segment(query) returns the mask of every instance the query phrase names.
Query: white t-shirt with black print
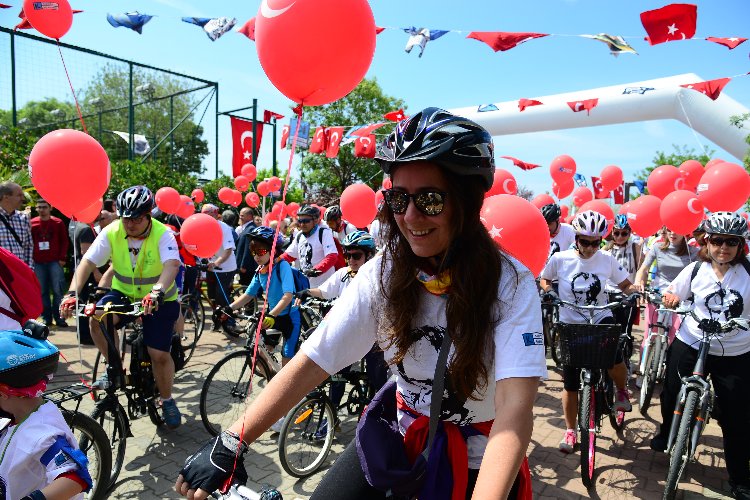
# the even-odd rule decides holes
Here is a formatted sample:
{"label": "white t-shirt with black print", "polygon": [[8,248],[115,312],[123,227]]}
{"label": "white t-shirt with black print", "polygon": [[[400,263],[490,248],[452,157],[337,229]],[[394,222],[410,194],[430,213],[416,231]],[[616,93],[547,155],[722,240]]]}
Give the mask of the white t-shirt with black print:
{"label": "white t-shirt with black print", "polygon": [[570,225],[565,223],[561,223],[557,233],[550,241],[550,251],[549,256],[550,256],[556,253],[570,249],[575,242],[575,235],[576,237],[575,229]]}
{"label": "white t-shirt with black print", "polygon": [[[312,268],[324,259],[325,256],[331,254],[339,254],[335,244],[332,230],[326,226],[318,225],[309,236],[305,236],[301,231],[296,233],[285,253],[297,259],[293,265],[303,272]],[[317,288],[325,282],[328,278],[334,274],[336,268],[332,267],[319,276],[309,278],[310,284],[310,288]],[[317,234],[322,230],[322,235]]]}
{"label": "white t-shirt with black print", "polygon": [[323,298],[327,300],[330,300],[338,298],[354,277],[350,273],[350,268],[347,266],[338,270],[322,284],[318,288],[322,294]]}
{"label": "white t-shirt with black print", "polygon": [[[634,246],[637,251],[637,245],[630,238],[625,246],[613,245],[611,249],[607,250],[602,250],[603,253],[608,253],[614,257],[618,262],[628,273],[628,278],[633,284],[635,281],[635,275],[637,271],[636,262],[636,256],[634,252]],[[615,292],[619,291],[619,287],[610,280],[608,280],[605,288],[607,292]]]}
{"label": "white t-shirt with black print", "polygon": [[[709,262],[698,262],[685,267],[666,289],[684,301],[694,294],[694,311],[700,319],[706,318],[725,322],[729,319],[741,317],[750,319],[750,276],[741,264],[734,264],[720,281]],[[725,334],[721,338],[712,340],[709,354],[719,356],[736,356],[750,351],[750,331],[736,330]],[[677,334],[677,338],[696,349],[698,349],[702,334],[695,319],[687,314]],[[700,265],[697,275],[690,284],[693,265]]]}
{"label": "white t-shirt with black print", "polygon": [[[558,294],[562,300],[580,305],[606,305],[608,301],[605,291],[605,285],[608,279],[618,284],[628,278],[628,273],[611,254],[598,251],[591,257],[587,259],[581,258],[576,250],[571,249],[552,255],[541,274],[541,278],[553,281],[557,280],[559,285]],[[567,323],[586,323],[588,316],[587,312],[580,313],[565,307],[560,307],[559,313],[560,321]],[[612,315],[606,311],[605,315]]]}
{"label": "white t-shirt with black print", "polygon": [[[494,347],[483,354],[491,375],[487,387],[478,394],[478,400],[462,400],[448,390],[450,384],[446,382],[441,419],[464,425],[495,419],[494,396],[496,385],[492,382],[513,377],[546,377],[546,371],[539,299],[533,275],[524,265],[510,257],[511,265],[504,264],[498,290],[497,310],[500,320],[494,329]],[[380,254],[364,264],[316,330],[302,346],[302,351],[327,372],[332,374],[362,358],[377,341],[384,350],[386,361],[394,357],[395,349],[377,335],[381,321],[388,315],[381,285],[381,260],[387,257]],[[391,367],[397,378],[397,389],[409,407],[424,415],[429,415],[435,366],[446,327],[445,307],[447,299],[425,292],[421,294],[420,310],[414,311],[413,322],[414,333],[419,337],[402,362]],[[470,468],[479,468],[487,440],[486,436],[472,436],[467,441]],[[403,434],[414,419],[409,415],[399,410],[399,428]],[[387,281],[390,266],[387,266],[383,279]]]}

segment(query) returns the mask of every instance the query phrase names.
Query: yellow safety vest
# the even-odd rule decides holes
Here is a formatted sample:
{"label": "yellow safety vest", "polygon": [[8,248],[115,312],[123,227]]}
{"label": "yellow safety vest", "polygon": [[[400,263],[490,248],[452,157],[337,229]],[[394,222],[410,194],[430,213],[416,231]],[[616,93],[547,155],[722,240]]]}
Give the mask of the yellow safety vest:
{"label": "yellow safety vest", "polygon": [[[152,226],[149,236],[145,238],[137,256],[135,269],[133,268],[130,256],[130,250],[127,243],[127,234],[120,219],[112,223],[118,225],[115,231],[108,231],[107,235],[112,251],[111,256],[114,272],[112,283],[112,288],[123,293],[134,301],[142,299],[158,281],[163,269],[158,246],[160,238],[167,230],[165,225],[156,220],[152,219]],[[174,301],[178,297],[174,282],[165,290],[164,301]]]}

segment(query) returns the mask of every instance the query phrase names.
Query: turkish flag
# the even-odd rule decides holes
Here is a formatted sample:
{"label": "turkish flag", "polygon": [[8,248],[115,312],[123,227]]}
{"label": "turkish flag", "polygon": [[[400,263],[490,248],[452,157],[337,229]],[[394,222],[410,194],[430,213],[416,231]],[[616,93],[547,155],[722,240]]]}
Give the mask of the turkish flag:
{"label": "turkish flag", "polygon": [[[233,147],[232,168],[232,176],[235,177],[241,174],[241,170],[244,165],[249,163],[253,164],[257,164],[257,154],[253,156],[253,122],[234,117],[230,117],[231,123]],[[259,152],[261,143],[263,128],[263,124],[256,121],[256,151]]]}
{"label": "turkish flag", "polygon": [[569,106],[574,112],[578,112],[586,110],[588,115],[590,115],[590,110],[598,105],[598,97],[593,99],[589,99],[577,101],[567,102]]}
{"label": "turkish flag", "polygon": [[382,122],[384,123],[379,123],[366,125],[355,129],[350,132],[350,135],[361,137],[366,137],[372,134],[373,131],[387,124],[386,122]]}
{"label": "turkish flag", "polygon": [[594,196],[595,199],[602,199],[609,198],[609,192],[603,189],[600,178],[591,176],[592,181]]}
{"label": "turkish flag", "polygon": [[640,16],[642,24],[648,35],[645,39],[652,45],[654,45],[670,41],[689,39],[695,35],[697,18],[697,6],[693,4],[670,4],[655,10],[642,12]]}
{"label": "turkish flag", "polygon": [[490,46],[495,52],[500,51],[506,51],[511,49],[522,43],[535,38],[545,37],[549,34],[518,32],[476,32],[470,32],[467,38],[478,40]]}
{"label": "turkish flag", "polygon": [[326,149],[326,130],[324,126],[320,126],[316,128],[312,142],[309,148],[309,152],[314,154],[318,154],[323,153]]}
{"label": "turkish flag", "polygon": [[345,127],[341,126],[326,128],[327,142],[326,151],[326,157],[330,158],[334,158],[338,155],[340,144],[344,134],[344,128]]}
{"label": "turkish flag", "polygon": [[624,184],[619,185],[616,189],[612,191],[613,198],[613,202],[620,205],[624,203]]}
{"label": "turkish flag", "polygon": [[721,78],[713,80],[681,85],[682,87],[698,91],[704,94],[713,100],[716,100],[720,95],[722,90],[731,79],[732,78]]}
{"label": "turkish flag", "polygon": [[256,19],[254,18],[249,19],[244,25],[236,30],[238,32],[244,35],[251,40],[255,41],[255,25]]}
{"label": "turkish flag", "polygon": [[[22,20],[13,29],[33,29],[33,27],[27,18],[24,12],[23,7],[17,16]],[[73,9],[72,12],[73,14],[82,13],[84,10],[77,10]],[[0,8],[8,8],[13,7],[10,5],[0,4]]]}
{"label": "turkish flag", "polygon": [[529,106],[541,105],[544,104],[540,101],[532,99],[521,98],[518,102],[519,111],[521,112],[525,110],[525,108]]}
{"label": "turkish flag", "polygon": [[376,151],[376,140],[374,135],[370,134],[369,136],[363,137],[358,137],[355,142],[355,148],[354,152],[356,157],[374,158]]}
{"label": "turkish flag", "polygon": [[290,124],[289,126],[288,124],[283,126],[282,130],[280,147],[282,148],[286,148],[290,132]]}
{"label": "turkish flag", "polygon": [[707,37],[706,40],[712,42],[720,44],[726,47],[731,50],[748,40],[747,38],[731,37],[732,38]]}
{"label": "turkish flag", "polygon": [[276,118],[278,120],[283,119],[284,115],[271,111],[267,110],[264,110],[264,116],[263,121],[270,124],[272,118]]}
{"label": "turkish flag", "polygon": [[4,9],[12,7],[11,5],[4,4],[0,3],[0,8],[3,8]]}
{"label": "turkish flag", "polygon": [[527,163],[516,158],[508,156],[501,156],[501,158],[507,159],[512,161],[514,165],[524,170],[529,170],[540,167],[542,165]]}
{"label": "turkish flag", "polygon": [[404,120],[406,117],[403,109],[399,109],[399,110],[389,112],[383,115],[383,117],[387,120],[396,122]]}
{"label": "turkish flag", "polygon": [[376,26],[375,29],[376,36],[377,35],[381,33],[381,32],[385,30],[385,28],[384,27],[380,27]]}

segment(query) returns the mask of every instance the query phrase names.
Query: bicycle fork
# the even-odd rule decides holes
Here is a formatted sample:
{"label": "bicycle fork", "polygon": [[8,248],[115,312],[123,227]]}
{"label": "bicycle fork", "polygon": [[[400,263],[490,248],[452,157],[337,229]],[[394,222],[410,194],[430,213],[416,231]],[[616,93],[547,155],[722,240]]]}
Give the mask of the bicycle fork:
{"label": "bicycle fork", "polygon": [[[713,396],[712,396],[709,383],[701,377],[692,374],[692,376],[683,378],[683,384],[680,391],[674,412],[667,446],[667,450],[672,450],[679,429],[680,423],[683,418],[688,418],[693,420],[689,456],[692,456],[697,448],[698,441],[707,423],[713,404]],[[685,415],[684,413],[687,397],[692,392],[698,392],[698,404],[693,415]]]}

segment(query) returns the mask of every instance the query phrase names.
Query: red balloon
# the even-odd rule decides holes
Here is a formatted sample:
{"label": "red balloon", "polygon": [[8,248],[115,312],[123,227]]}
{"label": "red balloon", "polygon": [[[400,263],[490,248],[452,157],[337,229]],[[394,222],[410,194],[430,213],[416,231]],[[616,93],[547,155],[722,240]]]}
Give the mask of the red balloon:
{"label": "red balloon", "polygon": [[181,201],[179,192],[175,189],[171,187],[161,187],[155,194],[155,202],[158,208],[163,212],[167,214],[174,214],[180,207]]}
{"label": "red balloon", "polygon": [[703,205],[694,192],[686,190],[677,190],[666,196],[662,202],[660,208],[660,216],[661,220],[666,227],[677,234],[686,235],[690,235],[698,226],[703,219],[704,211]]}
{"label": "red balloon", "polygon": [[281,180],[277,176],[273,176],[268,179],[268,183],[270,187],[272,192],[280,191],[282,184]]}
{"label": "red balloon", "polygon": [[238,175],[234,180],[234,184],[237,190],[243,192],[247,191],[249,186],[249,182],[250,182],[248,178],[242,175]]}
{"label": "red balloon", "polygon": [[45,3],[32,0],[24,0],[23,5],[23,11],[30,24],[38,31],[51,38],[58,39],[64,36],[68,31],[72,25],[73,15],[72,9],[67,0],[54,0],[55,8],[46,8]]}
{"label": "red balloon", "polygon": [[202,203],[205,197],[205,195],[202,189],[197,188],[193,190],[191,194],[191,198],[193,199],[194,203]]}
{"label": "red balloon", "polygon": [[715,158],[710,160],[706,163],[705,168],[707,170],[713,166],[725,162],[723,159],[717,158]]}
{"label": "red balloon", "polygon": [[84,223],[89,224],[93,223],[99,216],[103,206],[103,201],[101,197],[91,205],[85,209],[77,213],[73,214],[73,218],[79,221]]}
{"label": "red balloon", "polygon": [[575,215],[567,215],[563,220],[563,222],[567,224],[571,224],[572,220],[574,219]]}
{"label": "red balloon", "polygon": [[567,180],[563,180],[561,184],[553,181],[552,186],[552,192],[558,199],[562,199],[570,195],[573,191],[575,187],[575,181],[571,178]]}
{"label": "red balloon", "polygon": [[618,214],[627,214],[630,206],[631,201],[628,201],[621,205],[618,211]]}
{"label": "red balloon", "polygon": [[566,205],[561,205],[560,210],[561,208],[561,218],[564,219],[568,217],[569,213],[569,207]]}
{"label": "red balloon", "polygon": [[697,188],[698,197],[705,207],[711,212],[722,211],[734,211],[739,209],[747,202],[750,195],[750,177],[742,166],[731,163],[726,162],[715,165],[704,173]]}
{"label": "red balloon", "polygon": [[263,197],[266,197],[271,191],[271,189],[267,180],[266,180],[259,182],[256,189],[258,194]]}
{"label": "red balloon", "polygon": [[375,197],[376,205],[378,208],[378,211],[384,202],[384,197],[383,190],[378,190]]}
{"label": "red balloon", "polygon": [[594,199],[592,191],[588,188],[584,186],[578,186],[573,192],[573,203],[576,207],[580,207],[584,204]]}
{"label": "red balloon", "polygon": [[108,155],[100,144],[92,137],[80,131],[68,129],[61,129],[46,134],[36,142],[29,156],[29,174],[32,182],[40,196],[68,217],[87,208],[104,195],[109,185],[111,172]]}
{"label": "red balloon", "polygon": [[657,232],[663,226],[660,216],[660,211],[661,199],[652,195],[643,195],[630,202],[628,213],[628,221],[634,233],[645,238],[649,237]]}
{"label": "red balloon", "polygon": [[287,204],[287,214],[292,217],[296,217],[300,206],[297,202],[291,202]]}
{"label": "red balloon", "polygon": [[365,184],[352,184],[343,191],[340,198],[340,206],[343,218],[357,227],[367,227],[375,218],[377,214],[377,206],[375,197],[375,193],[372,188]]}
{"label": "red balloon", "polygon": [[550,167],[550,173],[553,180],[559,184],[563,184],[565,180],[572,178],[576,172],[576,164],[573,158],[567,155],[561,155],[552,160]]}
{"label": "red balloon", "polygon": [[701,177],[704,173],[704,169],[700,162],[696,160],[687,160],[682,163],[678,169],[684,181],[683,189],[694,191],[699,183]]}
{"label": "red balloon", "polygon": [[593,200],[585,203],[579,207],[579,213],[584,211],[591,210],[599,213],[604,216],[608,223],[608,235],[611,230],[613,226],[614,222],[615,215],[613,209],[605,202],[601,200]]}
{"label": "red balloon", "polygon": [[678,169],[671,165],[661,165],[653,170],[650,174],[647,181],[647,186],[649,194],[662,199],[672,192],[676,190],[684,188],[684,179]]}
{"label": "red balloon", "polygon": [[180,208],[176,211],[175,215],[181,218],[185,219],[189,217],[195,213],[195,205],[192,199],[185,195],[180,195],[181,203]]}
{"label": "red balloon", "polygon": [[557,202],[550,196],[547,194],[543,193],[536,196],[531,202],[534,206],[540,209],[545,205],[554,204]]}
{"label": "red balloon", "polygon": [[392,181],[390,177],[385,177],[383,180],[382,185],[383,189],[387,190],[392,188]]}
{"label": "red balloon", "polygon": [[623,173],[619,166],[611,165],[603,168],[600,174],[600,179],[602,187],[605,191],[612,191],[623,184]]}
{"label": "red balloon", "polygon": [[247,193],[245,197],[245,201],[248,206],[252,208],[257,208],[260,203],[260,199],[257,193],[253,192],[249,192],[251,193]]}
{"label": "red balloon", "polygon": [[284,215],[282,216],[286,216],[287,212],[287,205],[282,201],[280,200],[275,202],[271,210]]}
{"label": "red balloon", "polygon": [[256,17],[255,32],[256,48],[260,62],[267,76],[278,90],[296,103],[312,106],[327,104],[345,96],[358,85],[365,75],[371,63],[375,48],[375,22],[369,3],[365,0],[263,0]]}
{"label": "red balloon", "polygon": [[238,207],[242,202],[243,199],[242,194],[239,190],[231,190],[231,198],[229,203],[228,204],[234,207]]}
{"label": "red balloon", "polygon": [[245,163],[241,168],[241,175],[246,177],[250,183],[255,180],[257,176],[257,171],[254,165],[250,163]]}
{"label": "red balloon", "polygon": [[497,195],[485,199],[480,215],[482,221],[493,239],[503,250],[512,255],[528,267],[535,276],[539,276],[547,260],[550,242],[549,230],[546,222],[539,209],[525,199],[516,196],[506,195]]}
{"label": "red balloon", "polygon": [[221,227],[216,219],[209,215],[200,213],[191,215],[185,219],[181,227],[180,234],[180,238],[186,250],[196,256],[203,258],[208,258],[212,256],[220,249],[222,242],[222,231]]}
{"label": "red balloon", "polygon": [[504,169],[497,168],[495,171],[494,176],[493,184],[490,190],[485,194],[485,198],[500,194],[504,194],[515,195],[517,192],[517,184],[513,174]]}
{"label": "red balloon", "polygon": [[743,212],[739,214],[746,220],[748,220],[750,216],[748,213]]}
{"label": "red balloon", "polygon": [[218,198],[222,203],[226,204],[230,204],[234,198],[233,191],[230,187],[221,187],[218,192]]}

